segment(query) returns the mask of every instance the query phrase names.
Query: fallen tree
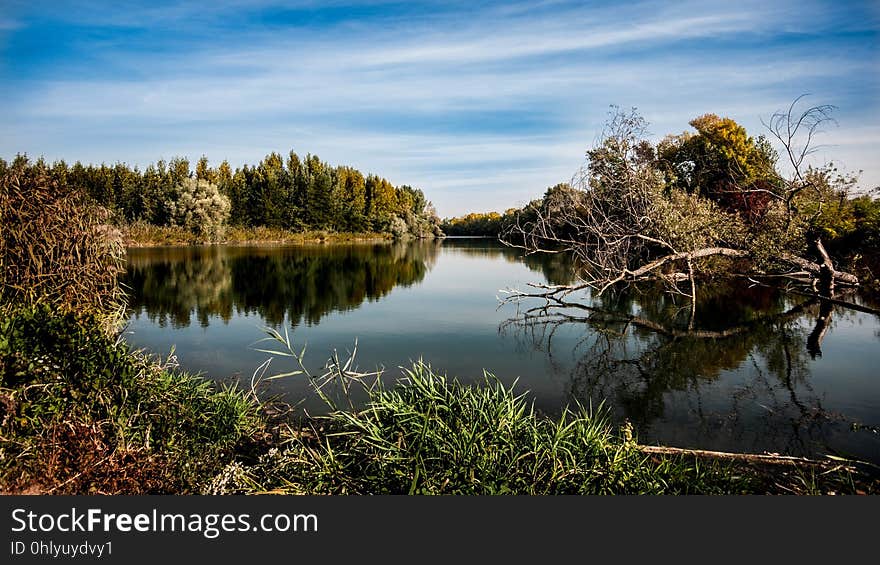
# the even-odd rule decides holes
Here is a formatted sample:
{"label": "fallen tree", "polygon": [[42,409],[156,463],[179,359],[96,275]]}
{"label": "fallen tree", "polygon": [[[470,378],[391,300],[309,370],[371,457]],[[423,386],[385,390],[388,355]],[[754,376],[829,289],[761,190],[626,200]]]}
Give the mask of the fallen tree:
{"label": "fallen tree", "polygon": [[832,297],[836,286],[858,286],[858,277],[837,268],[822,242],[822,233],[815,223],[829,194],[827,173],[804,165],[814,137],[830,118],[831,106],[815,106],[796,113],[797,99],[786,112],[775,113],[766,126],[783,147],[791,173],[784,177],[777,169],[778,154],[763,136],[753,139],[735,121],[708,114],[690,122],[698,132],[669,136],[655,146],[645,139],[646,121],[634,111],[614,111],[599,144],[587,153],[587,162],[569,184],[558,185],[518,213],[502,233],[501,241],[530,253],[570,253],[578,268],[579,280],[573,284],[544,288],[539,292],[513,295],[563,298],[572,292],[589,289],[599,296],[612,287],[653,279],[667,283],[669,291],[685,295],[696,309],[698,282],[704,278],[737,272],[755,276],[789,276],[807,281],[818,295]]}

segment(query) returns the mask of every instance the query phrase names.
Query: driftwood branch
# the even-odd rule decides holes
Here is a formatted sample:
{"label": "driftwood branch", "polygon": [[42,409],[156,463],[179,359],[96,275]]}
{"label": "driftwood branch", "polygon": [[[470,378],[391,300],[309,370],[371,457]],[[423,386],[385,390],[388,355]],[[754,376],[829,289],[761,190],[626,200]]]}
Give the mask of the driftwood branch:
{"label": "driftwood branch", "polygon": [[628,271],[632,278],[638,278],[663,266],[669,263],[677,261],[686,260],[690,261],[696,259],[713,256],[742,257],[746,257],[749,255],[747,251],[729,248],[719,247],[711,247],[689,252],[683,252],[671,254],[660,258],[632,271]]}
{"label": "driftwood branch", "polygon": [[[822,277],[826,272],[832,281],[858,287],[859,282],[857,277],[851,274],[834,269],[833,265],[820,240],[816,241],[816,246],[823,260],[822,264],[818,264],[798,256],[788,253],[781,253],[779,258],[783,261],[801,268],[804,272],[817,277]],[[684,260],[691,260],[713,256],[723,256],[737,258],[748,258],[750,254],[745,250],[721,247],[712,247],[689,252],[676,253],[664,256],[632,271],[627,271],[631,278],[639,278],[669,263]]]}
{"label": "driftwood branch", "polygon": [[782,289],[787,293],[817,299],[837,306],[841,306],[852,310],[875,315],[880,316],[880,309],[874,308],[853,302],[827,296],[817,293],[804,292],[794,289]]}
{"label": "driftwood branch", "polygon": [[[804,271],[816,277],[820,277],[823,273],[823,269],[830,272],[836,282],[854,286],[858,286],[859,282],[858,278],[852,274],[836,270],[830,264],[830,259],[828,259],[829,263],[821,265],[789,253],[784,252],[779,255],[780,260],[799,267]],[[824,257],[827,259],[827,252]]]}
{"label": "driftwood branch", "polygon": [[803,468],[818,468],[822,469],[841,468],[851,468],[846,461],[828,460],[818,460],[801,457],[789,456],[774,454],[754,454],[723,452],[716,451],[657,446],[641,446],[637,447],[642,453],[657,455],[690,456],[742,463],[779,466],[779,465]]}

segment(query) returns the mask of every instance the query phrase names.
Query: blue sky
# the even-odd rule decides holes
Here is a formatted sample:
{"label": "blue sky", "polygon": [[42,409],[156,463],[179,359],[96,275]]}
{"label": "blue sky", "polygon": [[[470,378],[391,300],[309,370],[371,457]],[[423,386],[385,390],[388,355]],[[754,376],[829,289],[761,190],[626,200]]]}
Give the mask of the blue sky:
{"label": "blue sky", "polygon": [[736,119],[755,135],[762,132],[761,120],[806,92],[810,104],[835,104],[838,125],[825,129],[816,161],[835,160],[843,169],[862,172],[862,188],[880,185],[880,2],[751,1],[643,2],[291,2],[218,0],[211,2],[0,1],[0,156],[9,159],[19,152],[54,160],[113,163],[121,161],[142,167],[161,158],[207,155],[212,162],[255,163],[270,151],[312,153],[334,164],[346,164],[424,189],[442,217],[519,206],[543,193],[545,187],[570,179],[599,134],[611,104],[636,108],[648,119],[653,139],[688,129],[687,121],[708,111]]}

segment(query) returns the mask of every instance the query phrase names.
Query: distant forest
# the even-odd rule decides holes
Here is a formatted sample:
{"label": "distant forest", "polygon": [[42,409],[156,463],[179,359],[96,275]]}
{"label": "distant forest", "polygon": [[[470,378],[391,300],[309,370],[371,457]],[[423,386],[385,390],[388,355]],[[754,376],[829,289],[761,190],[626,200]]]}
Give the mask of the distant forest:
{"label": "distant forest", "polygon": [[543,197],[533,200],[522,208],[508,208],[503,214],[493,211],[484,213],[480,212],[474,212],[461,216],[442,219],[440,226],[445,235],[454,236],[479,236],[498,237],[515,225],[517,221],[534,220],[534,211],[544,206],[544,202],[549,196],[557,193],[572,190],[568,183],[559,183],[547,189]]}
{"label": "distant forest", "polygon": [[441,229],[448,236],[499,236],[502,232],[504,227],[512,221],[518,209],[510,209],[503,215],[496,212],[481,213],[476,211],[459,217],[445,218],[441,224]]}
{"label": "distant forest", "polygon": [[[352,167],[330,165],[312,154],[302,158],[291,150],[286,159],[279,153],[271,153],[255,166],[245,165],[233,170],[226,160],[213,168],[205,155],[196,162],[194,170],[187,158],[161,160],[141,170],[123,163],[94,165],[77,162],[71,166],[63,161],[48,164],[42,158],[32,162],[24,155],[19,155],[10,163],[0,159],[0,176],[17,169],[30,176],[41,176],[61,186],[81,189],[96,203],[110,210],[118,224],[142,222],[158,226],[183,225],[199,232],[201,226],[184,224],[205,218],[231,226],[280,228],[293,231],[324,230],[339,232],[385,232],[400,236],[432,237],[442,235],[435,210],[422,191],[407,185],[395,186],[386,179],[372,174],[365,175]],[[213,205],[215,209],[200,216],[198,208]]]}

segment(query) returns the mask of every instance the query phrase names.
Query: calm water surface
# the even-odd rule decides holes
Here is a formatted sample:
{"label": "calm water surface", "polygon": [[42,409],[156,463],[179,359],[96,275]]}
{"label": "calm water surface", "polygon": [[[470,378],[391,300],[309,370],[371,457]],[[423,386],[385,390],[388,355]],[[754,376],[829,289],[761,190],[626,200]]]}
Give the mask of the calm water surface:
{"label": "calm water surface", "polygon": [[[252,373],[269,356],[255,350],[266,326],[288,329],[295,344],[307,345],[306,362],[317,373],[334,348],[343,353],[358,343],[357,364],[362,371],[384,366],[386,380],[398,377],[402,367],[420,358],[442,372],[465,381],[481,380],[483,369],[529,393],[539,410],[555,415],[574,401],[608,406],[615,421],[631,420],[641,441],[683,447],[808,455],[837,454],[880,463],[880,324],[877,316],[783,295],[767,288],[703,287],[693,331],[688,331],[689,307],[668,294],[648,289],[583,302],[602,311],[572,310],[535,318],[525,315],[527,309],[540,303],[500,304],[504,288],[528,289],[527,283],[566,283],[572,280],[571,268],[562,256],[526,257],[490,239],[450,239],[426,242],[276,247],[258,246],[130,249],[125,279],[130,295],[129,343],[166,356],[173,348],[182,367],[224,381],[249,383]],[[301,377],[273,381],[267,394],[281,394],[313,413],[322,409]],[[293,370],[282,358],[273,360],[269,373]]]}

